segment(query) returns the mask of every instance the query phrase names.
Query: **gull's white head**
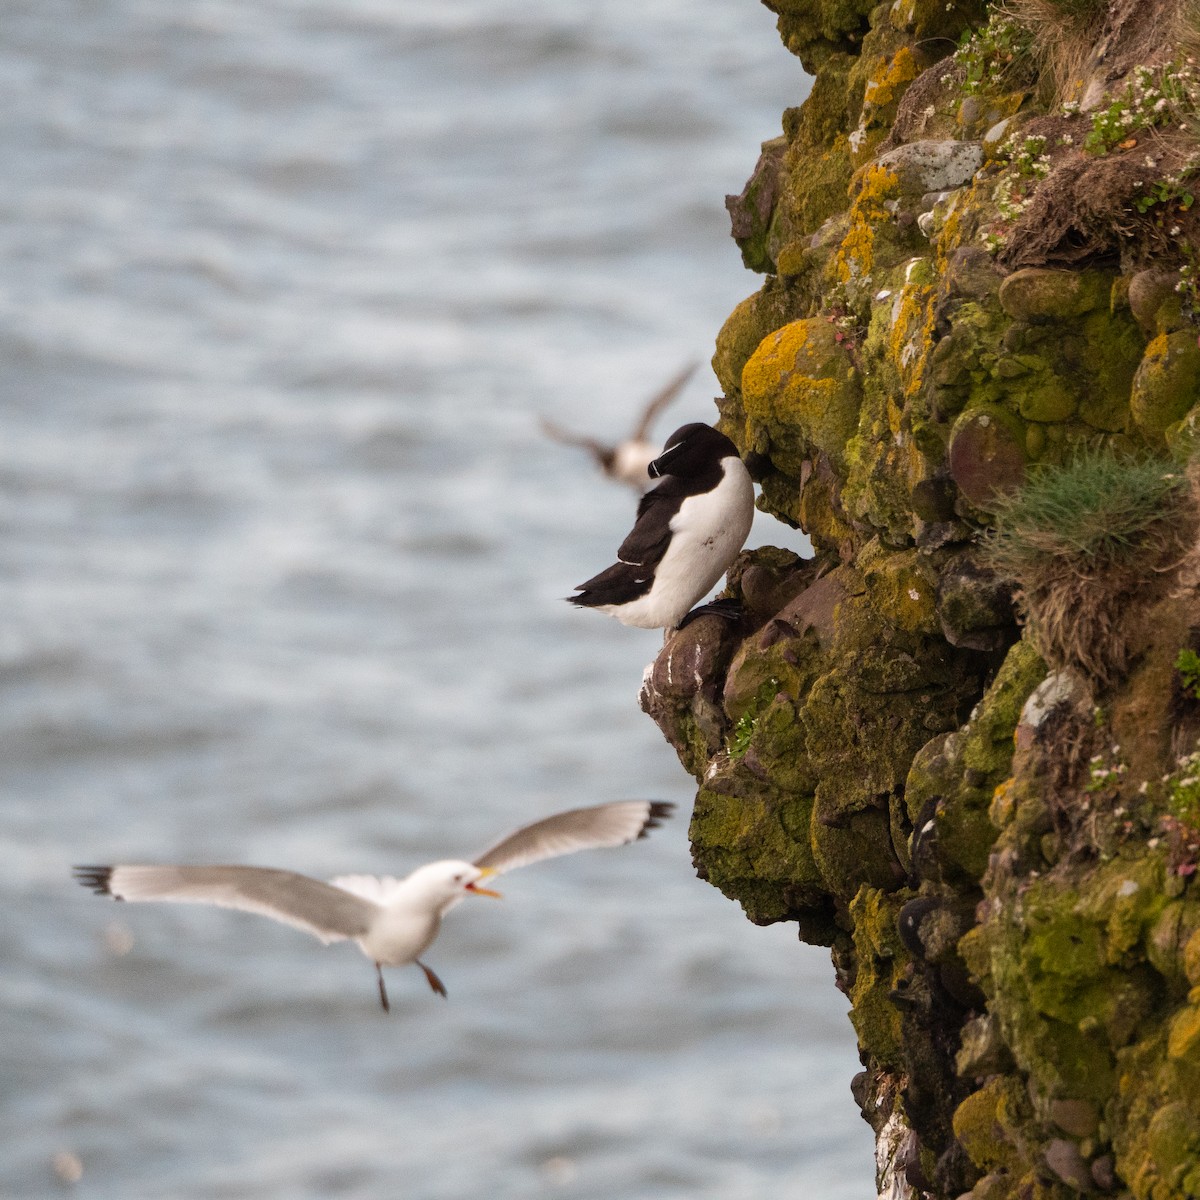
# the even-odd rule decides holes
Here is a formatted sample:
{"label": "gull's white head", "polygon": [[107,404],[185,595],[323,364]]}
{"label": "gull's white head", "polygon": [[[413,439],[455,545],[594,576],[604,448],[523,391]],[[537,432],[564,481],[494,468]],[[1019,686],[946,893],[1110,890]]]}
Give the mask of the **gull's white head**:
{"label": "gull's white head", "polygon": [[496,873],[491,869],[478,867],[466,861],[454,860],[441,860],[421,866],[405,880],[405,888],[410,894],[416,894],[438,910],[443,912],[469,894],[482,895],[500,898],[500,893],[480,886],[478,882]]}

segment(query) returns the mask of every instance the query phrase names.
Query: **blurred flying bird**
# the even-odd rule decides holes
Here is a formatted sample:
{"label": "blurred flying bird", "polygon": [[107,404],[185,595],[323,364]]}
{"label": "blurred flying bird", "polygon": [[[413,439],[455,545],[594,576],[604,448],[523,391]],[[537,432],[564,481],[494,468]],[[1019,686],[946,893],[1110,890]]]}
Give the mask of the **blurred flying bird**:
{"label": "blurred flying bird", "polygon": [[557,813],[508,834],[472,861],[442,860],[426,864],[402,879],[361,875],[339,877],[327,882],[285,870],[246,866],[125,865],[73,867],[78,883],[117,900],[199,903],[256,913],[309,932],[325,943],[352,939],[375,965],[381,1006],[390,1011],[381,967],[414,964],[420,967],[434,993],[447,995],[440,978],[419,958],[437,937],[443,915],[469,894],[499,897],[499,893],[479,885],[480,881],[527,864],[581,850],[620,846],[641,838],[670,814],[674,805],[648,801],[623,801]]}
{"label": "blurred flying bird", "polygon": [[638,424],[629,437],[615,444],[607,444],[593,438],[568,431],[543,417],[540,422],[543,433],[555,441],[587,450],[605,475],[609,478],[628,485],[644,493],[653,483],[646,469],[658,452],[656,444],[649,440],[649,428],[658,415],[677,397],[696,370],[698,364],[692,362],[677,375],[648,402]]}

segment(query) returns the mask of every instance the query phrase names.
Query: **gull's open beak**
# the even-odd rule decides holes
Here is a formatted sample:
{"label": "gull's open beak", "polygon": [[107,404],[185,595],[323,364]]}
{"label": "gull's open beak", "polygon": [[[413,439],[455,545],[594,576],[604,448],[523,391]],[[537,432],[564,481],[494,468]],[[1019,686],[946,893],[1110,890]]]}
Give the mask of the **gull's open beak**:
{"label": "gull's open beak", "polygon": [[[500,892],[487,888],[478,886],[478,882],[472,882],[465,885],[465,890],[477,894],[499,899],[503,898]],[[481,878],[486,878],[497,873],[494,869],[486,868],[482,868]]]}

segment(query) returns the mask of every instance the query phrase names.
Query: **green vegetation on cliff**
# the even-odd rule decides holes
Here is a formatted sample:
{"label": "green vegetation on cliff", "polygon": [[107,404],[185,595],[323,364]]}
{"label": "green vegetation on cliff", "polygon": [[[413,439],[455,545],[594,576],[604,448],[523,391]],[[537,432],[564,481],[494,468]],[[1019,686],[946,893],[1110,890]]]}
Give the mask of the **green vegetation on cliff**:
{"label": "green vegetation on cliff", "polygon": [[697,871],[759,922],[795,921],[803,939],[830,947],[865,1065],[852,1090],[880,1139],[880,1191],[899,1197],[1054,1198],[1109,1193],[1159,1200],[1200,1196],[1200,748],[1197,468],[1187,468],[1200,428],[1199,300],[1200,188],[1200,12],[1191,0],[1010,0],[1002,12],[975,0],[771,0],[784,41],[815,77],[809,100],[784,114],[782,136],[766,144],[745,192],[727,201],[746,266],[767,276],[719,331],[713,365],[722,386],[721,421],[761,483],[760,507],[811,537],[812,560],[767,547],[741,556],[729,583],[746,608],[737,625],[703,617],[669,639],[645,681],[642,700],[700,785],[690,830]]}

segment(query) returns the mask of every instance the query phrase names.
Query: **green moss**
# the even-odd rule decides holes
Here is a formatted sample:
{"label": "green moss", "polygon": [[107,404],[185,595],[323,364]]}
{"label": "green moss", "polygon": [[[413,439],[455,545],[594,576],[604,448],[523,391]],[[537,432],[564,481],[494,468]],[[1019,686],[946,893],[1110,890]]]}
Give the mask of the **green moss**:
{"label": "green moss", "polygon": [[1200,351],[1193,331],[1180,331],[1155,337],[1147,348],[1132,383],[1131,409],[1138,426],[1149,435],[1161,438],[1167,429],[1180,420],[1192,409],[1200,392]]}
{"label": "green moss", "polygon": [[903,1071],[906,1059],[905,1033],[901,1012],[892,998],[898,986],[906,983],[906,967],[910,960],[897,932],[897,921],[903,901],[900,896],[864,885],[850,902],[849,911],[853,924],[856,967],[854,982],[850,992],[852,1022],[861,1045],[868,1047],[873,1056],[894,1070]]}
{"label": "green moss", "polygon": [[953,1115],[954,1134],[974,1164],[982,1170],[998,1169],[1015,1174],[1020,1172],[1024,1161],[1016,1140],[1018,1130],[1026,1118],[1028,1106],[1019,1081],[1009,1076],[996,1076],[960,1103]]}
{"label": "green moss", "polygon": [[785,798],[768,790],[756,796],[730,796],[702,788],[698,794],[689,831],[696,865],[702,876],[742,906],[750,920],[762,924],[793,918],[806,909],[825,910],[824,882],[807,844],[808,819],[811,812],[811,798],[792,796]]}
{"label": "green moss", "polygon": [[831,58],[857,45],[868,29],[868,18],[874,6],[871,0],[773,0],[766,6],[779,15],[778,29],[787,49],[799,57],[806,71],[814,75],[826,68]]}

